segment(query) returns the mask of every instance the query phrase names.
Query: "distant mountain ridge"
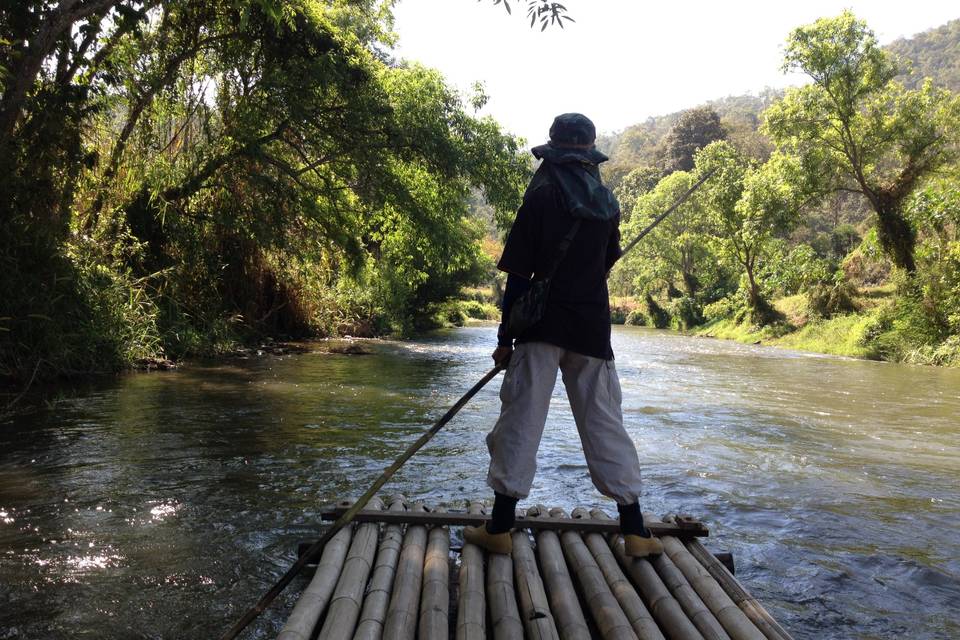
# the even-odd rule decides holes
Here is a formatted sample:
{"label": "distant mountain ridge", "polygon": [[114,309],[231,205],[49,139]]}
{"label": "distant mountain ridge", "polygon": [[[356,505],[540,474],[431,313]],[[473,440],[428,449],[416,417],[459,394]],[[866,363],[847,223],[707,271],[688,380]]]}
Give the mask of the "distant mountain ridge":
{"label": "distant mountain ridge", "polygon": [[[932,78],[935,84],[960,93],[960,18],[940,26],[920,33],[910,38],[899,39],[884,47],[906,62],[911,70],[897,79],[909,88],[917,88],[927,76]],[[604,167],[605,181],[615,187],[633,167],[655,165],[663,139],[684,111],[651,117],[643,122],[630,126],[619,132],[598,136],[597,147],[612,159]],[[784,94],[782,90],[767,88],[758,93],[727,97],[705,102],[717,112],[731,139],[748,147],[768,147],[769,144],[757,130],[762,110]]]}

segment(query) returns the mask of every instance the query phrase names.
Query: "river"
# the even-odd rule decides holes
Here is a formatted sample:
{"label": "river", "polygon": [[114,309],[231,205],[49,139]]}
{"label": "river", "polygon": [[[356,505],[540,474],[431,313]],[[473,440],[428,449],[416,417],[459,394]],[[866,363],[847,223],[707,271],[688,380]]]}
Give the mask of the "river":
{"label": "river", "polygon": [[[94,384],[47,408],[0,424],[0,638],[216,638],[293,560],[296,541],[316,535],[318,510],[337,499],[359,495],[397,453],[489,368],[493,327],[470,327],[411,342],[373,342],[374,355],[354,356],[320,353],[191,364],[173,372],[128,375]],[[709,549],[733,551],[740,579],[797,638],[958,638],[960,625],[960,371],[860,361],[689,337],[639,328],[614,327],[614,347],[623,388],[625,421],[638,449],[645,474],[644,510],[691,514],[710,525]],[[460,507],[470,498],[487,498],[485,436],[499,411],[495,381],[399,473],[388,489],[429,503]],[[558,383],[528,504],[613,506],[592,488],[563,391]],[[303,583],[299,579],[260,620],[249,638],[275,635]]]}

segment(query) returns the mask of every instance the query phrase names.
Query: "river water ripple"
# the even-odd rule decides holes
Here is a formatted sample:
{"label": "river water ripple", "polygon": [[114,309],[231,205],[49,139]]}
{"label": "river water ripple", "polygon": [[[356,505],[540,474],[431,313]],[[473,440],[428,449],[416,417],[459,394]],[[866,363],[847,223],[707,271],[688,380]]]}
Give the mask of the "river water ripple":
{"label": "river water ripple", "polygon": [[[397,453],[489,368],[494,328],[475,326],[408,343],[377,342],[372,356],[309,354],[189,365],[176,372],[130,375],[95,386],[56,406],[0,425],[0,638],[205,638],[217,636],[282,573],[294,557],[296,541],[316,535],[318,510],[337,499],[359,495]],[[797,638],[960,638],[960,371],[840,359],[617,326],[613,334],[627,427],[636,443],[645,473],[645,511],[692,514],[711,526],[710,549],[733,551],[740,579]],[[485,436],[499,412],[494,382],[396,476],[388,489],[434,504],[462,506],[467,498],[487,497]],[[614,506],[593,489],[560,383],[541,448],[535,487],[527,504]],[[299,579],[255,625],[254,638],[274,636],[304,583]]]}

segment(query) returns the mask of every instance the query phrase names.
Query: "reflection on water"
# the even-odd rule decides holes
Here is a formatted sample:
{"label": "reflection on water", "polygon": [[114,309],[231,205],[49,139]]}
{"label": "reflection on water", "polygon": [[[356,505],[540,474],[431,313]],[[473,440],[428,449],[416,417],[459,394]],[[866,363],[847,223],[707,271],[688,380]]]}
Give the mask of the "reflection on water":
{"label": "reflection on water", "polygon": [[[412,343],[377,343],[372,356],[313,354],[192,365],[176,372],[125,376],[48,410],[0,426],[0,638],[148,637],[201,638],[219,635],[292,561],[296,541],[315,535],[319,508],[341,497],[358,495],[393,457],[489,368],[493,328],[461,329]],[[645,467],[647,511],[692,513],[712,526],[711,547],[734,551],[740,577],[799,638],[959,637],[960,592],[960,444],[960,372],[815,356],[619,327],[613,334],[626,420]],[[462,504],[466,498],[487,497],[485,436],[498,412],[496,382],[482,392],[425,450],[408,463],[388,489],[433,503]],[[558,384],[530,503],[609,505],[591,486],[570,413]],[[303,583],[296,583],[257,624],[253,638],[274,635]]]}

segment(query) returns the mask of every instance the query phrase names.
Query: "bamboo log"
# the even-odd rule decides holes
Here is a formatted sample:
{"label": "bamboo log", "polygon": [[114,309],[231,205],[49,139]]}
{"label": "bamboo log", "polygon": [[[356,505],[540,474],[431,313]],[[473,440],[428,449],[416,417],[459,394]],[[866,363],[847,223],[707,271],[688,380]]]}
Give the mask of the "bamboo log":
{"label": "bamboo log", "polygon": [[[696,626],[706,640],[731,640],[724,628],[687,580],[681,571],[666,553],[649,559],[651,564],[686,613],[688,617]],[[662,542],[668,538],[661,538]]]}
{"label": "bamboo log", "polygon": [[512,534],[514,573],[517,599],[527,638],[531,640],[560,640],[548,602],[541,577],[538,572],[536,560],[526,531],[516,531]]}
{"label": "bamboo log", "polygon": [[[419,599],[421,591],[427,535],[426,527],[419,525],[410,525],[406,531],[399,559],[391,597],[383,629],[383,640],[413,640],[416,633],[419,608]],[[413,506],[414,511],[424,511],[423,505],[418,503]]]}
{"label": "bamboo log", "polygon": [[420,606],[420,616],[418,640],[449,640],[449,554],[450,544],[449,529],[445,527],[434,527],[429,532],[425,559],[423,585]]}
{"label": "bamboo log", "polygon": [[[681,606],[687,616],[694,624],[706,640],[730,640],[729,636],[721,624],[700,597],[694,588],[690,585],[681,571],[677,568],[666,554],[650,557],[649,561],[671,593]],[[661,524],[660,518],[646,511],[643,515],[646,526]]]}
{"label": "bamboo log", "polygon": [[[380,526],[375,523],[366,523],[358,526],[344,564],[327,614],[319,636],[327,640],[351,640],[359,615],[368,578],[376,555]],[[380,498],[373,498],[370,503],[372,508],[379,509],[383,507]]]}
{"label": "bamboo log", "polygon": [[664,545],[665,553],[681,572],[733,640],[766,640],[766,636],[757,628],[710,574],[689,552],[680,541],[672,537],[666,537],[662,539]]}
{"label": "bamboo log", "polygon": [[500,554],[489,554],[487,560],[486,586],[487,596],[487,603],[490,614],[490,622],[494,640],[523,640],[524,634],[516,599],[513,575],[513,561],[511,556]]}
{"label": "bamboo log", "polygon": [[[561,534],[561,542],[564,556],[575,578],[601,636],[606,640],[637,640],[637,636],[625,614],[613,594],[603,574],[579,533],[570,531]],[[549,511],[552,517],[565,518],[566,514],[562,509],[556,508]]]}
{"label": "bamboo log", "polygon": [[690,552],[710,573],[723,589],[765,636],[769,640],[793,640],[790,635],[766,610],[761,604],[730,572],[725,565],[721,562],[698,541],[693,541],[686,546]]}
{"label": "bamboo log", "polygon": [[619,535],[609,537],[609,545],[620,565],[631,578],[639,590],[649,610],[666,636],[672,640],[703,640],[703,636],[686,616],[680,604],[675,600],[650,563],[645,559],[628,557],[625,553],[623,537]]}
{"label": "bamboo log", "polygon": [[344,564],[351,538],[351,528],[345,526],[325,546],[313,578],[302,594],[278,636],[277,640],[308,640],[312,635],[314,628],[324,611],[333,593]]}
{"label": "bamboo log", "polygon": [[[378,522],[386,524],[420,524],[430,526],[478,526],[486,523],[487,517],[480,514],[473,514],[457,511],[449,511],[441,513],[398,513],[363,510],[356,513],[353,517],[353,522]],[[587,519],[555,519],[548,517],[530,517],[521,512],[517,514],[516,528],[524,528],[533,530],[546,529],[557,531],[575,530],[581,532],[616,533],[620,530],[616,521]],[[679,538],[704,537],[709,535],[709,530],[703,523],[685,521],[678,523],[668,523],[652,522],[647,527],[657,536],[672,535]],[[325,520],[335,520],[347,511],[341,507],[321,511],[321,518]]]}
{"label": "bamboo log", "polygon": [[[535,532],[540,569],[548,595],[550,609],[553,613],[557,631],[561,640],[591,640],[590,632],[583,614],[564,556],[559,536],[556,531],[541,529]],[[527,510],[527,516],[547,516],[545,507],[537,506]]]}
{"label": "bamboo log", "polygon": [[[389,525],[384,528],[383,536],[378,549],[375,563],[356,630],[353,636],[354,640],[379,640],[382,635],[384,623],[392,591],[398,561],[403,541],[402,525]],[[391,498],[390,512],[401,511],[405,509],[402,496],[395,496]]]}
{"label": "bamboo log", "polygon": [[[486,618],[484,583],[483,550],[475,545],[464,543],[461,555],[461,563],[458,583],[459,587],[458,609],[456,629],[456,640],[484,640],[486,636],[485,622]],[[482,504],[478,502],[471,502],[469,509],[470,514],[482,514],[483,510]]]}
{"label": "bamboo log", "polygon": [[[588,533],[583,536],[587,546],[604,576],[612,593],[616,598],[639,640],[666,640],[652,616],[622,570],[603,536],[596,533]],[[603,512],[598,510],[593,510],[590,517],[599,518]],[[578,509],[572,513],[574,518],[580,517],[584,510]]]}

